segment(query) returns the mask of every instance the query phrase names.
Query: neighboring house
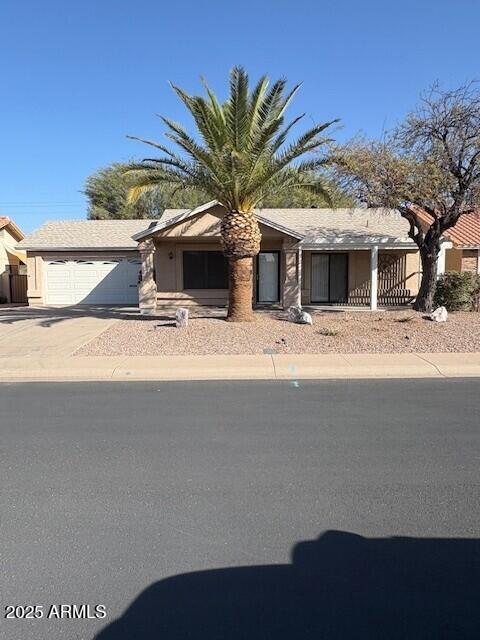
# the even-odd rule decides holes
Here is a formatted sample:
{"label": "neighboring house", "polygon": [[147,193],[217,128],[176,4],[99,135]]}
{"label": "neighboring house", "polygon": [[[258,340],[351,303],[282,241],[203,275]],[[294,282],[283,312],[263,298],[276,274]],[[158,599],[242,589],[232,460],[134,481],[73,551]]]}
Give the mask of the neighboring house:
{"label": "neighboring house", "polygon": [[26,252],[17,250],[16,246],[24,237],[23,233],[15,223],[8,217],[0,216],[0,301],[13,302],[26,302],[26,276],[21,273],[22,266],[26,264]]}
{"label": "neighboring house", "polygon": [[[452,246],[446,250],[439,266],[439,271],[456,271],[463,272],[467,271],[480,274],[480,210],[477,210],[461,215],[455,226],[445,233],[445,238],[450,241]],[[425,212],[417,209],[416,212],[425,223],[429,225],[433,219]]]}
{"label": "neighboring house", "polygon": [[[132,220],[64,221],[48,222],[17,245],[28,252],[28,296],[30,304],[105,304],[109,305],[138,304],[143,312],[148,313],[158,308],[182,305],[225,305],[227,301],[227,262],[221,253],[220,224],[224,209],[214,201],[190,210],[166,210],[160,220]],[[255,301],[257,305],[289,306],[299,302],[308,305],[318,305],[393,306],[407,303],[415,297],[419,283],[419,263],[417,247],[408,237],[408,223],[395,211],[379,209],[310,209],[260,209],[257,214],[262,233],[261,251],[255,262]]]}

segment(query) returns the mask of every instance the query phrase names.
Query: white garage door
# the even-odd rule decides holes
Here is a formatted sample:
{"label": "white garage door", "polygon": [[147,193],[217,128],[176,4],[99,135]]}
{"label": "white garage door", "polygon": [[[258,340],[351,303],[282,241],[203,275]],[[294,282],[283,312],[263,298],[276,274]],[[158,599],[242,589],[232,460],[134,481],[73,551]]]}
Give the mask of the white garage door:
{"label": "white garage door", "polygon": [[66,258],[46,261],[46,303],[71,305],[76,304],[138,304],[138,294],[137,285],[141,268],[141,258],[116,257],[75,259]]}

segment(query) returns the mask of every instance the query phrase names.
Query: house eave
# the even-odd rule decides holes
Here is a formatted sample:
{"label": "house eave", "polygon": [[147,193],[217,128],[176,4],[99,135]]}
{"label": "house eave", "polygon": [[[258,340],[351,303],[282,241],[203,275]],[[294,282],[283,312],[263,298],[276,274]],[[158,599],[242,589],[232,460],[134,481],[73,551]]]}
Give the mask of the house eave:
{"label": "house eave", "polygon": [[390,250],[401,249],[417,250],[417,246],[411,241],[391,241],[391,239],[379,239],[366,240],[362,242],[355,240],[342,239],[342,241],[335,242],[300,242],[295,245],[295,248],[312,251],[313,250],[367,250],[377,246],[378,248]]}
{"label": "house eave", "polygon": [[16,249],[24,251],[49,252],[65,252],[88,251],[133,251],[137,252],[139,247],[135,246],[93,246],[57,246],[53,245],[49,246],[29,246],[17,245]]}

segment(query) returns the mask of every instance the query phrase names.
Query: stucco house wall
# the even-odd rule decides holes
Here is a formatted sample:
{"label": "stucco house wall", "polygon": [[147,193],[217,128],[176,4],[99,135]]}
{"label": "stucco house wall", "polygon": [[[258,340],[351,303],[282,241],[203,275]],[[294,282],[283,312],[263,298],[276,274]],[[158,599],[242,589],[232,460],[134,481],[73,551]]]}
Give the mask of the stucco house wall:
{"label": "stucco house wall", "polygon": [[[18,241],[21,236],[13,235],[8,227],[4,227],[0,229],[0,298],[4,299],[8,302],[10,299],[10,288],[8,266],[11,265],[18,265],[23,264],[22,262],[13,252]],[[11,252],[7,251],[9,248]]]}

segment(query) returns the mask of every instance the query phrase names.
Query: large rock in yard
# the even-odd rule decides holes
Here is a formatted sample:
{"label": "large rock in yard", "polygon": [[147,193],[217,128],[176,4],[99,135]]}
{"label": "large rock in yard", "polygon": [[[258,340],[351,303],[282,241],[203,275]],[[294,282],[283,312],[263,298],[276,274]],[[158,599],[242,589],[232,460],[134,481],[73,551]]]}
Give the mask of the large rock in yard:
{"label": "large rock in yard", "polygon": [[439,307],[434,311],[429,316],[432,321],[439,322],[446,322],[448,318],[448,313],[447,309],[443,306],[442,306],[440,307]]}
{"label": "large rock in yard", "polygon": [[176,327],[179,328],[183,328],[188,326],[188,317],[189,313],[187,308],[178,308],[175,315],[176,323]]}
{"label": "large rock in yard", "polygon": [[308,313],[303,311],[301,305],[294,305],[288,308],[288,321],[300,324],[307,324],[312,325],[313,321],[311,315]]}

